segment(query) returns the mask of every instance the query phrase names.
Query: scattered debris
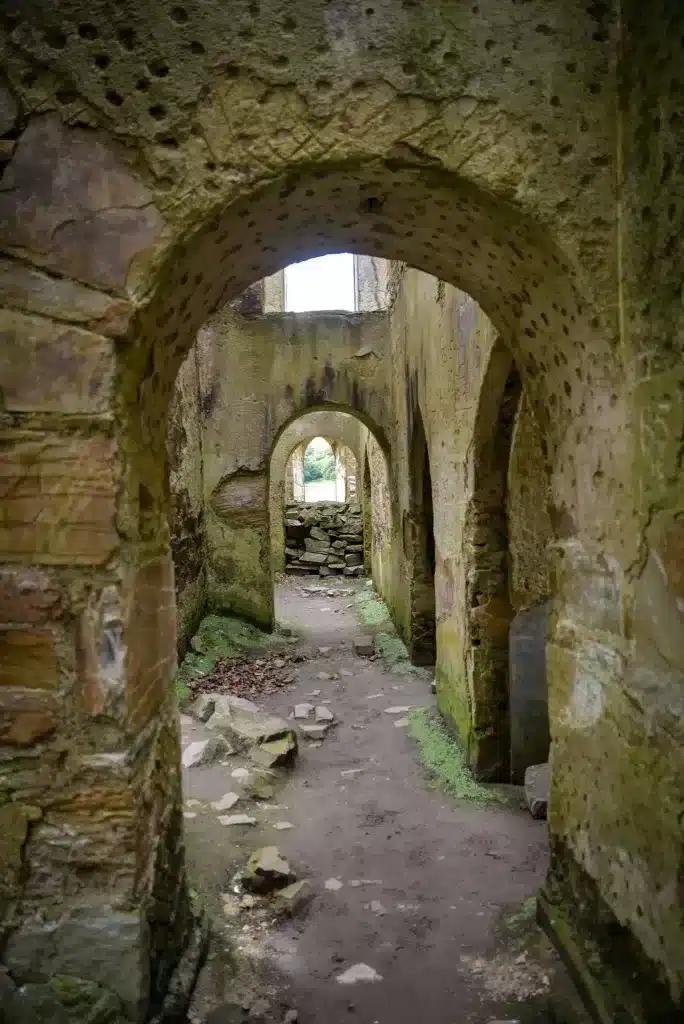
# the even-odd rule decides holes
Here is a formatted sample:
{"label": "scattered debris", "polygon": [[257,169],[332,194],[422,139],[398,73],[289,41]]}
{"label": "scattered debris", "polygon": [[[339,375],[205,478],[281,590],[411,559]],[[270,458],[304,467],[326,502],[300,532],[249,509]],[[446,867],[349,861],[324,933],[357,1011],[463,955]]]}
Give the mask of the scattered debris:
{"label": "scattered debris", "polygon": [[327,681],[332,679],[332,677],[329,673],[325,672],[318,672],[316,678],[323,681]]}
{"label": "scattered debris", "polygon": [[314,706],[309,703],[301,703],[296,705],[295,706],[293,716],[295,720],[305,720],[309,718],[314,711]]}
{"label": "scattered debris", "polygon": [[232,792],[228,792],[217,801],[212,802],[211,807],[218,812],[222,812],[230,810],[241,799],[240,794]]}
{"label": "scattered debris", "polygon": [[369,983],[383,981],[382,976],[371,967],[363,963],[359,963],[354,965],[341,974],[336,977],[336,981],[341,984]]}
{"label": "scattered debris", "polygon": [[213,736],[208,739],[192,742],[184,750],[182,756],[182,765],[186,768],[197,767],[213,763],[221,757],[234,752],[227,741],[221,736]]}
{"label": "scattered debris", "polygon": [[296,877],[289,864],[280,854],[276,846],[268,846],[255,851],[250,858],[241,879],[242,887],[259,894],[265,894],[285,887],[296,881]]}
{"label": "scattered debris", "polygon": [[271,826],[278,831],[283,831],[288,830],[294,828],[294,826],[291,822],[285,821],[278,821]]}
{"label": "scattered debris", "polygon": [[355,768],[353,769],[349,769],[341,770],[341,776],[350,776],[361,773],[366,769],[360,768]]}
{"label": "scattered debris", "polygon": [[339,891],[343,886],[343,882],[336,878],[331,878],[326,880],[324,884],[324,888],[329,891]]}
{"label": "scattered debris", "polygon": [[355,879],[350,882],[351,887],[355,888],[364,886],[369,885],[382,885],[382,881],[378,879]]}
{"label": "scattered debris", "polygon": [[319,740],[325,738],[329,727],[329,724],[315,724],[304,724],[299,727],[304,737],[310,740]]}
{"label": "scattered debris", "polygon": [[[209,672],[187,682],[190,692],[195,697],[205,694],[211,699],[215,694],[231,694],[238,697],[257,698],[282,690],[295,683],[295,672],[293,668],[295,657],[288,653],[278,653],[277,657],[269,654],[258,656],[248,654],[219,658]],[[196,708],[198,704],[197,698],[192,707],[192,716],[199,718]]]}
{"label": "scattered debris", "polygon": [[316,723],[333,723],[335,719],[334,715],[330,710],[330,709],[323,705],[320,705],[315,707],[315,719]]}
{"label": "scattered debris", "polygon": [[401,714],[402,716],[412,709],[412,706],[394,706],[389,708],[384,709],[386,714],[395,715]]}
{"label": "scattered debris", "polygon": [[410,723],[410,719],[407,717],[403,717],[398,719],[393,723],[396,728],[403,728],[408,727]]}
{"label": "scattered debris", "polygon": [[250,777],[251,774],[248,768],[242,767],[238,767],[231,772],[231,776],[236,779],[242,782],[246,783]]}
{"label": "scattered debris", "polygon": [[383,916],[388,912],[384,906],[380,901],[374,900],[369,905],[370,911],[378,916]]}
{"label": "scattered debris", "polygon": [[234,814],[236,815],[219,816],[218,821],[225,826],[244,825],[253,826],[257,824],[257,820],[256,818],[246,814]]}

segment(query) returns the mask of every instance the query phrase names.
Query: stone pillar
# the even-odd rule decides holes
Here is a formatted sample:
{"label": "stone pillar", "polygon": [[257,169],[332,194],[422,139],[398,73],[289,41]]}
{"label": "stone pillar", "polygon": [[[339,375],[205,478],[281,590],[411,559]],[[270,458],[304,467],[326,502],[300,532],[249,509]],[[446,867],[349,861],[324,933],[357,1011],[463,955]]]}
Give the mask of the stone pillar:
{"label": "stone pillar", "polygon": [[[0,239],[6,251],[21,250],[22,264],[4,261],[0,293],[3,342],[0,370],[3,390],[2,509],[0,536],[0,899],[2,959],[18,983],[29,985],[69,974],[109,991],[132,1021],[143,1021],[160,1007],[165,990],[193,927],[184,867],[178,724],[171,682],[175,666],[176,605],[166,515],[163,427],[146,439],[145,450],[157,473],[141,472],[132,453],[141,443],[133,421],[123,420],[120,384],[128,369],[117,361],[135,347],[123,344],[134,312],[125,295],[130,261],[155,243],[165,226],[147,191],[91,132],[66,128],[48,114],[28,122],[4,175],[0,204]],[[28,265],[35,253],[42,270]]]}

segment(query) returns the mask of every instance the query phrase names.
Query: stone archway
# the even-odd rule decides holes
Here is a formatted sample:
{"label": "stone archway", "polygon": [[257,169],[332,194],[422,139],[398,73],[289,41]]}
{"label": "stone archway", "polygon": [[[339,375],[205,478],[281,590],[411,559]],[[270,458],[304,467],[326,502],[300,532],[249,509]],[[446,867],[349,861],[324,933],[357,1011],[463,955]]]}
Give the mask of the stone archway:
{"label": "stone archway", "polygon": [[[157,6],[112,15],[96,2],[87,11],[41,7],[3,18],[8,78],[7,161],[0,196],[0,240],[10,260],[4,276],[7,516],[3,528],[7,630],[24,634],[23,648],[43,653],[44,688],[10,686],[5,734],[12,749],[30,749],[49,773],[19,793],[10,893],[13,963],[26,946],[52,970],[75,966],[54,957],[81,935],[79,968],[89,974],[88,938],[114,922],[113,955],[133,1014],[154,1012],[187,940],[190,916],[183,874],[174,711],[169,695],[175,628],[163,450],[168,404],[175,372],[203,322],[222,302],[289,260],[340,247],[408,262],[469,290],[507,338],[547,443],[558,550],[550,673],[555,767],[551,884],[555,917],[583,947],[588,925],[575,906],[591,904],[588,922],[619,921],[635,945],[624,1001],[636,1006],[638,982],[655,965],[660,984],[681,1004],[681,909],[661,895],[674,890],[681,843],[670,808],[682,806],[670,735],[652,704],[652,682],[681,677],[680,512],[681,380],[676,334],[681,220],[672,88],[655,128],[648,89],[659,41],[634,7],[552,5],[546,18],[486,3],[465,9],[391,3],[381,29],[365,9],[313,4],[306,33],[241,7]],[[90,871],[85,923],[51,830],[56,826],[84,840],[70,864]],[[647,843],[624,822],[643,818],[633,785],[634,747],[651,774],[642,810],[657,820]],[[654,258],[666,264],[656,304],[642,286]],[[619,107],[614,59],[618,34],[627,70]],[[656,81],[678,73],[677,57],[664,47]],[[598,772],[613,798],[588,812]],[[59,922],[49,940],[34,918],[39,907]],[[662,228],[642,245],[644,224],[662,207]],[[679,39],[679,15],[650,19]],[[618,206],[614,190],[617,165],[628,178]],[[530,75],[530,54],[553,74]],[[667,137],[646,156],[643,138]],[[111,812],[98,832],[95,806]]]}
{"label": "stone archway", "polygon": [[[285,537],[282,512],[285,500],[285,475],[288,462],[293,452],[300,446],[306,446],[313,437],[320,436],[344,442],[354,454],[358,465],[366,458],[367,437],[380,438],[379,448],[386,465],[389,455],[389,450],[381,429],[361,418],[351,410],[343,407],[328,406],[294,417],[282,430],[272,446],[269,458],[269,507],[271,528],[271,566],[274,573],[282,572],[284,567]],[[367,541],[366,531],[368,527],[364,521],[364,535]],[[370,505],[367,513],[370,517]]]}

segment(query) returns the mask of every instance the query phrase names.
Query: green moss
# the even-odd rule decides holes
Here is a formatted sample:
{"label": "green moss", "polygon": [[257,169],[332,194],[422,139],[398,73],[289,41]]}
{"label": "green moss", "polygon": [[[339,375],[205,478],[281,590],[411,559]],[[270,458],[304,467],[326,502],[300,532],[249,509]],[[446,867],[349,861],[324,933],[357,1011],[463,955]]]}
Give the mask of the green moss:
{"label": "green moss", "polygon": [[506,803],[508,799],[506,795],[495,787],[482,785],[474,779],[467,765],[461,748],[449,733],[436,712],[429,708],[418,708],[409,713],[409,735],[417,742],[422,762],[433,777],[436,784],[457,798],[475,803],[481,806],[493,803]]}
{"label": "green moss", "polygon": [[399,674],[411,674],[419,676],[427,676],[425,670],[411,664],[406,646],[399,636],[382,631],[375,634],[375,650],[387,663],[392,670]]}
{"label": "green moss", "polygon": [[512,910],[507,911],[504,916],[504,922],[506,926],[513,929],[521,928],[536,920],[537,899],[536,896],[530,896],[517,907]]}
{"label": "green moss", "polygon": [[193,680],[210,672],[220,658],[239,656],[251,650],[257,650],[280,645],[286,642],[283,635],[276,633],[266,633],[254,625],[236,617],[211,614],[204,618],[191,642],[191,647],[178,670],[174,683],[177,698],[180,708],[185,707],[191,698],[189,685]]}
{"label": "green moss", "polygon": [[375,625],[379,625],[389,620],[390,616],[386,605],[371,589],[364,589],[357,594],[354,599],[358,610],[361,617],[366,624],[371,626]]}

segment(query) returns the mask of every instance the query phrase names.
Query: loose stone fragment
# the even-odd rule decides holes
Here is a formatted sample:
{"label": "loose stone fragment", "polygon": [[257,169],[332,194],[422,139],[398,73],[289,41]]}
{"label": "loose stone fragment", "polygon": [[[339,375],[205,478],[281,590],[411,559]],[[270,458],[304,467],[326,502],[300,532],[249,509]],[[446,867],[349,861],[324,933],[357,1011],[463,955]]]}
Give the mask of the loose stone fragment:
{"label": "loose stone fragment", "polygon": [[296,881],[296,877],[289,864],[280,854],[276,846],[268,846],[255,851],[250,858],[241,879],[243,887],[255,893],[265,894],[285,887]]}
{"label": "loose stone fragment", "polygon": [[371,967],[363,963],[359,963],[354,965],[341,974],[336,977],[336,981],[341,984],[371,983],[382,981],[382,976]]}
{"label": "loose stone fragment", "polygon": [[550,764],[542,764],[528,767],[525,772],[524,781],[525,800],[532,817],[536,819],[547,819],[550,782]]}
{"label": "loose stone fragment", "polygon": [[232,753],[232,749],[222,736],[215,736],[201,741],[196,741],[188,745],[183,752],[182,763],[185,768],[197,767],[213,763],[224,755]]}
{"label": "loose stone fragment", "polygon": [[330,709],[322,705],[320,705],[315,707],[315,719],[316,723],[332,723],[334,720],[334,716]]}
{"label": "loose stone fragment", "polygon": [[391,715],[404,714],[411,710],[411,706],[394,706],[389,708],[384,709],[386,713]]}
{"label": "loose stone fragment", "polygon": [[307,739],[314,740],[320,740],[326,737],[329,726],[326,724],[305,724],[300,727],[301,732]]}
{"label": "loose stone fragment", "polygon": [[353,643],[355,654],[360,657],[371,657],[374,653],[374,644],[372,640],[365,638],[354,639]]}
{"label": "loose stone fragment", "polygon": [[314,706],[309,703],[302,703],[296,705],[294,709],[294,718],[297,720],[305,720],[309,718],[314,711]]}
{"label": "loose stone fragment", "polygon": [[253,748],[250,752],[250,758],[257,764],[264,768],[287,767],[294,761],[297,753],[297,742],[295,734],[289,731],[287,735],[275,740],[263,743]]}
{"label": "loose stone fragment", "polygon": [[240,795],[232,792],[228,792],[218,800],[211,804],[212,808],[219,812],[229,811],[240,799]]}
{"label": "loose stone fragment", "polygon": [[279,891],[275,898],[275,908],[277,912],[291,916],[302,910],[312,895],[310,891],[309,883],[305,880],[301,880],[287,886]]}
{"label": "loose stone fragment", "polygon": [[324,884],[324,888],[329,891],[339,891],[343,886],[343,882],[336,878],[331,878],[326,880]]}
{"label": "loose stone fragment", "polygon": [[247,825],[252,826],[257,824],[257,818],[244,814],[234,814],[236,815],[219,816],[218,820],[221,824],[226,826],[243,825]]}

